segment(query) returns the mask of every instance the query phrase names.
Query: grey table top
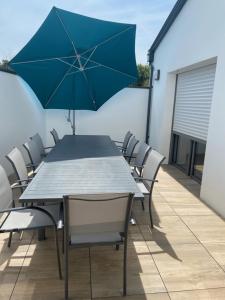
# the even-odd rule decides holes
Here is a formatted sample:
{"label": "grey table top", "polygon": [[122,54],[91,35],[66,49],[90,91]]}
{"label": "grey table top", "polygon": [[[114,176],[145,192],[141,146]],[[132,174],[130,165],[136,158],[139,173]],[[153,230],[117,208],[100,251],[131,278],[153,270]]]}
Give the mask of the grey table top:
{"label": "grey table top", "polygon": [[40,167],[36,175],[21,196],[19,201],[27,202],[37,200],[47,200],[62,199],[63,195],[78,194],[109,193],[130,192],[135,193],[137,197],[143,197],[139,189],[131,174],[130,168],[124,159],[116,146],[109,136],[71,135],[66,135],[53,149],[44,160]]}

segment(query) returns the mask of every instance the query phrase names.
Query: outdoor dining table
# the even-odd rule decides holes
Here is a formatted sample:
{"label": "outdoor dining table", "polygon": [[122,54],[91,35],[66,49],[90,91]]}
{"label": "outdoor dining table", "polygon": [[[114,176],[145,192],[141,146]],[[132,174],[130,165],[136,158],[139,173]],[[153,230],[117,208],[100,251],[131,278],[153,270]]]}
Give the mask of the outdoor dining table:
{"label": "outdoor dining table", "polygon": [[108,135],[65,135],[55,146],[51,151],[44,159],[40,166],[36,169],[36,174],[26,189],[20,197],[20,201],[27,204],[34,202],[44,203],[54,201],[62,201],[64,195],[110,193],[134,193],[136,197],[141,198],[143,196],[131,174],[131,170],[118,148]]}

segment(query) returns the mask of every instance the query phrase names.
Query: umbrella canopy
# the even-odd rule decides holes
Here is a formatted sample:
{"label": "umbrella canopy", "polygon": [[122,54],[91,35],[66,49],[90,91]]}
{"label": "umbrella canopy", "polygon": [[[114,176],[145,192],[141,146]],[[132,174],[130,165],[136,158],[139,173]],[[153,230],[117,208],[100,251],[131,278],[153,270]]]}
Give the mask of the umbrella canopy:
{"label": "umbrella canopy", "polygon": [[113,95],[123,88],[137,80],[137,71],[135,57],[135,38],[136,26],[131,24],[127,24],[104,21],[80,15],[53,7],[46,19],[37,32],[21,51],[10,61],[10,65],[31,87],[36,94],[42,105],[45,109],[96,110],[108,100]]}

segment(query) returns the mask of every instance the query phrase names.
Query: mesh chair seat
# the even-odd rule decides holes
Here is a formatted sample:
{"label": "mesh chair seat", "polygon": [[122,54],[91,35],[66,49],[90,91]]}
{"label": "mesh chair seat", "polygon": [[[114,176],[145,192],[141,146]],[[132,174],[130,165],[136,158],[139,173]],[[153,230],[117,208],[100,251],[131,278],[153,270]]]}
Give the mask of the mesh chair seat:
{"label": "mesh chair seat", "polygon": [[[0,228],[0,232],[2,232],[17,231],[18,229],[21,231],[31,229],[33,228],[53,226],[53,222],[49,216],[40,210],[34,208],[28,209],[30,208],[25,208],[20,210],[13,210],[8,213],[8,215]],[[53,217],[57,225],[60,219],[60,212],[59,205],[52,205],[50,206],[39,206],[39,207],[44,209],[44,210],[49,212]]]}
{"label": "mesh chair seat", "polygon": [[143,195],[148,195],[150,192],[149,191],[143,182],[137,182],[138,187],[140,191]]}
{"label": "mesh chair seat", "polygon": [[101,232],[99,233],[87,234],[71,235],[71,245],[88,244],[92,244],[97,243],[95,244],[102,243],[118,243],[122,242],[122,238],[119,232],[107,232],[103,233]]}

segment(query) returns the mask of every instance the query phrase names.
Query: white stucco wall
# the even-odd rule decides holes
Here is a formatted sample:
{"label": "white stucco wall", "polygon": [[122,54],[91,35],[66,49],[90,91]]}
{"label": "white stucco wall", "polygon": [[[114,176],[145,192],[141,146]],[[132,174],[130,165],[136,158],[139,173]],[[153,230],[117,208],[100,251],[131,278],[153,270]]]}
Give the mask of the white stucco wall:
{"label": "white stucco wall", "polygon": [[44,112],[38,100],[33,92],[25,82],[20,78],[18,76],[0,71],[0,163],[6,170],[8,174],[13,172],[10,163],[5,159],[5,155],[12,150],[15,146],[22,150],[26,160],[28,159],[22,145],[28,138],[37,132],[39,132],[42,137],[45,133],[45,125]]}
{"label": "white stucco wall", "polygon": [[[148,89],[130,88],[125,88],[119,92],[110,99],[97,111],[76,111],[76,134],[101,134],[110,135],[112,139],[118,140],[122,140],[125,134],[128,130],[132,131],[138,139],[144,141],[145,139],[148,96]],[[49,145],[53,143],[53,139],[49,133],[52,128],[56,129],[61,137],[65,134],[71,134],[72,130],[69,123],[67,121],[68,111],[64,110],[45,110],[46,120],[47,144]],[[72,120],[72,113],[71,118]]]}
{"label": "white stucco wall", "polygon": [[[12,169],[9,163],[4,157],[15,145],[21,150],[26,160],[29,161],[27,155],[22,146],[23,143],[32,135],[39,131],[46,145],[54,145],[50,131],[53,127],[58,131],[60,137],[66,134],[71,134],[72,132],[70,125],[67,121],[68,111],[64,110],[44,110],[33,92],[25,82],[18,76],[0,71],[0,162],[7,171],[8,175],[12,173]],[[148,94],[148,89],[127,88],[122,90],[106,102],[97,112],[89,111],[76,111],[76,134],[103,134],[110,135],[113,139],[122,140],[126,132],[130,130],[135,134],[138,139],[144,141],[146,129]]]}
{"label": "white stucco wall", "polygon": [[172,121],[175,85],[175,74],[180,70],[184,70],[217,61],[217,66],[209,127],[204,170],[201,191],[201,198],[218,212],[225,217],[225,154],[225,59],[225,20],[224,16],[225,6],[225,0],[216,1],[208,0],[188,0],[167,34],[155,52],[154,67],[161,70],[161,77],[159,81],[154,81],[154,87],[152,107],[152,120],[150,126],[150,144],[167,156],[169,156],[170,138]]}

